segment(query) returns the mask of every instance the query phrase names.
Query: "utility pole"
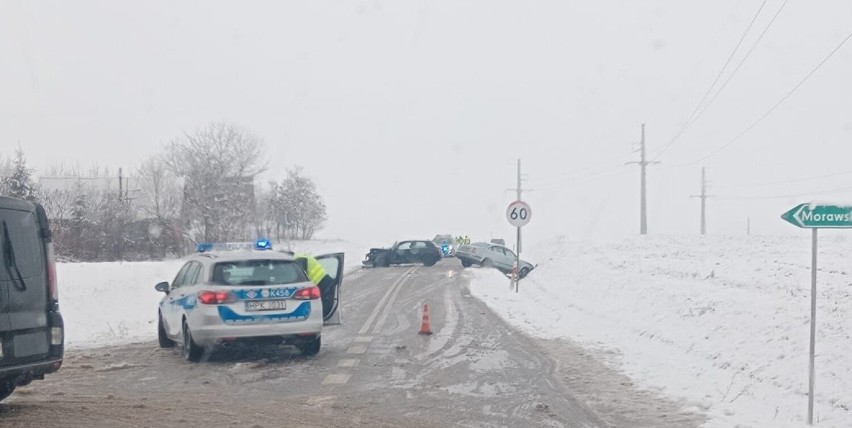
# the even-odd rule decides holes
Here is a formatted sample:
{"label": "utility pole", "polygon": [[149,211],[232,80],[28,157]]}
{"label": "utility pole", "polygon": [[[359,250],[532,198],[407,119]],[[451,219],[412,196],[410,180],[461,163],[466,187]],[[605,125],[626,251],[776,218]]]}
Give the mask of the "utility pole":
{"label": "utility pole", "polygon": [[[517,159],[517,186],[515,190],[516,192],[516,200],[521,202],[522,198],[522,191],[523,193],[522,184],[521,159]],[[518,257],[521,251],[521,228],[517,228],[516,247],[515,249]]]}
{"label": "utility pole", "polygon": [[640,156],[640,161],[636,162],[629,162],[625,164],[639,164],[641,169],[640,200],[640,235],[647,235],[647,213],[646,190],[646,169],[647,165],[658,164],[658,161],[647,161],[646,158],[645,135],[645,124],[642,124],[641,129]]}
{"label": "utility pole", "polygon": [[521,163],[521,159],[517,159],[517,186],[516,190],[517,194],[517,200],[522,200],[522,184]]}
{"label": "utility pole", "polygon": [[122,168],[119,168],[118,175],[119,193],[118,191],[119,201],[122,200],[123,194],[123,185]]}
{"label": "utility pole", "polygon": [[692,198],[701,198],[701,224],[700,231],[701,235],[706,235],[706,199],[710,197],[706,192],[707,188],[706,183],[705,169],[703,166],[702,168],[701,195],[691,195]]}
{"label": "utility pole", "polygon": [[[510,283],[511,288],[518,292],[518,269],[520,265],[520,254],[522,250],[522,241],[521,226],[516,227],[516,235],[515,258],[512,274],[512,279]],[[521,171],[521,159],[517,159],[517,184],[515,189],[507,189],[516,191],[516,201],[522,201],[523,190],[522,185],[523,179],[523,175]]]}

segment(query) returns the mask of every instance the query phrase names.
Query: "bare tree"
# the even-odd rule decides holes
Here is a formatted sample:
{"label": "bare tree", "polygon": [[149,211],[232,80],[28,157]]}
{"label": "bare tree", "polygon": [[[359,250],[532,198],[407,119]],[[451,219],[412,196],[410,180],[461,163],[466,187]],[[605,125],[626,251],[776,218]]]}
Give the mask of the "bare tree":
{"label": "bare tree", "polygon": [[302,168],[298,166],[288,171],[288,175],[278,187],[276,207],[280,210],[279,215],[283,218],[287,237],[293,239],[311,239],[317,231],[321,229],[327,219],[326,207],[312,180],[302,174]]}
{"label": "bare tree", "polygon": [[266,166],[263,160],[264,147],[261,140],[244,129],[225,123],[214,123],[185,134],[167,144],[163,160],[169,172],[184,179],[181,214],[186,229],[193,232],[196,240],[225,240],[245,238],[251,231],[250,226],[254,221],[255,202],[253,180]]}
{"label": "bare tree", "polygon": [[151,156],[137,170],[137,182],[140,190],[136,203],[140,211],[146,218],[151,219],[148,229],[148,239],[152,253],[156,253],[156,257],[164,258],[169,251],[181,255],[185,232],[180,225],[180,211],[182,196],[182,190],[178,178],[170,172],[165,163],[159,156]]}

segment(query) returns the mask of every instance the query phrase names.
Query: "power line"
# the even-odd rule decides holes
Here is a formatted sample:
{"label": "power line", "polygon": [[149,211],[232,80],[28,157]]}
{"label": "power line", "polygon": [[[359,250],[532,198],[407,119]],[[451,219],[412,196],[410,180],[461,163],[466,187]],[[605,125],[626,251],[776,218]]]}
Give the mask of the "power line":
{"label": "power line", "polygon": [[609,172],[585,177],[577,177],[580,181],[573,181],[573,180],[558,182],[553,182],[541,185],[536,185],[536,189],[543,190],[550,189],[556,187],[568,187],[591,183],[608,178],[614,177],[626,174],[630,172],[619,168],[618,172],[614,170]]}
{"label": "power line", "polygon": [[678,167],[691,166],[706,160],[714,156],[720,152],[726,149],[738,141],[761,123],[767,117],[772,113],[785,101],[791,96],[812,76],[852,37],[852,33],[849,33],[828,55],[788,92],[783,96],[765,113],[739,134],[727,143],[705,156],[688,163],[673,166]]}
{"label": "power line", "polygon": [[544,188],[562,185],[564,184],[573,182],[577,180],[582,180],[584,181],[591,177],[607,176],[616,171],[623,171],[620,164],[618,166],[607,168],[586,174],[581,174],[581,170],[574,171],[572,176],[570,176],[566,173],[562,179],[545,181],[535,186],[539,188]]}
{"label": "power line", "polygon": [[768,182],[746,184],[726,185],[719,186],[722,188],[738,188],[759,187],[793,183],[807,181],[829,178],[846,175],[852,175],[852,171],[845,171],[836,173],[814,176],[783,180]]}
{"label": "power line", "polygon": [[744,196],[740,197],[736,196],[724,197],[719,197],[716,199],[727,200],[759,200],[782,199],[804,197],[820,196],[825,195],[834,194],[842,192],[852,192],[852,187],[843,187],[839,188],[812,192],[792,194],[783,195],[761,196]]}
{"label": "power line", "polygon": [[731,73],[716,92],[710,99],[695,119],[695,122],[706,111],[737,73],[753,51],[757,46],[771,27],[786,5],[789,0],[785,0],[779,8],[761,33]]}
{"label": "power line", "polygon": [[715,78],[684,124],[671,140],[669,140],[660,150],[660,151],[653,160],[657,160],[673,145],[698,118],[696,115],[719,81],[730,63],[739,49],[744,40],[747,36],[768,0],[764,0],[752,18],[742,35]]}
{"label": "power line", "polygon": [[598,169],[608,165],[618,163],[620,170],[620,165],[624,162],[625,156],[620,154],[619,156],[610,158],[598,164],[581,168],[551,177],[549,180],[545,180],[545,186],[562,182],[561,178],[572,176],[571,178],[583,172]]}

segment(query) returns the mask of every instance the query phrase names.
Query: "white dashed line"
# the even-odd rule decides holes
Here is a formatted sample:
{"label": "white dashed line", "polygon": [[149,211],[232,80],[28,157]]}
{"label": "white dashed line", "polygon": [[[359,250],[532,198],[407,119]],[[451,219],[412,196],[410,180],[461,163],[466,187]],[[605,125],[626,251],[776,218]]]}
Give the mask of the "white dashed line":
{"label": "white dashed line", "polygon": [[350,374],[328,374],[325,378],[322,383],[324,385],[341,385],[346,384],[351,376]]}
{"label": "white dashed line", "polygon": [[336,400],[336,396],[314,396],[316,397],[311,397],[306,400],[305,406],[314,407],[320,407],[329,406],[334,404]]}
{"label": "white dashed line", "polygon": [[361,354],[365,353],[367,349],[367,345],[352,345],[347,349],[346,353],[349,354]]}
{"label": "white dashed line", "polygon": [[369,343],[372,341],[373,337],[374,336],[359,336],[355,338],[353,342],[356,343]]}
{"label": "white dashed line", "polygon": [[341,359],[338,363],[337,367],[345,368],[349,368],[356,367],[359,365],[360,361],[359,359]]}

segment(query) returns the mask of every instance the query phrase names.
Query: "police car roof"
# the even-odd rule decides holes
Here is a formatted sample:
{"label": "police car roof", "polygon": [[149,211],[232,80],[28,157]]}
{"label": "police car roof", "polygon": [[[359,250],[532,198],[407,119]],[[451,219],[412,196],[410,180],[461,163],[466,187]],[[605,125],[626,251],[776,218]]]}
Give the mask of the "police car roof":
{"label": "police car roof", "polygon": [[251,260],[277,260],[292,261],[296,259],[293,254],[288,252],[272,251],[251,251],[247,250],[225,251],[216,251],[212,251],[194,254],[193,258],[202,259],[212,259],[218,262],[225,262]]}

